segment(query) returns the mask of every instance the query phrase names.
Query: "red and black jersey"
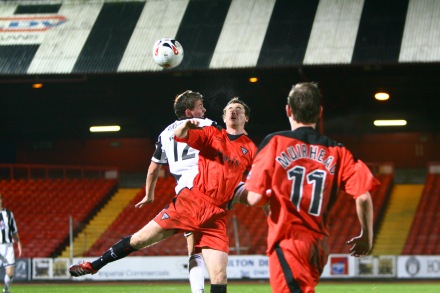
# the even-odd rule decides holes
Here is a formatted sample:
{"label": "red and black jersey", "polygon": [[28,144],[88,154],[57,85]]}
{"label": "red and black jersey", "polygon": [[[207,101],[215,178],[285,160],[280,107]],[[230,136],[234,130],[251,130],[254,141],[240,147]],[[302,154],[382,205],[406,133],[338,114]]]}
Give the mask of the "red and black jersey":
{"label": "red and black jersey", "polygon": [[[309,231],[328,235],[328,229],[326,219],[329,209],[336,199],[339,188],[344,190],[355,198],[360,195],[377,187],[379,183],[374,177],[368,167],[361,161],[354,158],[350,151],[340,144],[323,135],[311,127],[302,127],[292,131],[283,131],[268,135],[260,145],[245,186],[249,190],[269,197],[271,208],[271,215],[268,219],[269,228],[268,249],[272,249],[274,244],[284,237],[288,230],[303,227]],[[266,195],[266,189],[271,189],[273,193]]]}
{"label": "red and black jersey", "polygon": [[202,128],[189,130],[189,135],[187,139],[180,139],[175,136],[175,141],[186,142],[189,146],[199,150],[198,173],[194,179],[193,189],[210,197],[215,204],[220,205],[227,203],[233,196],[234,190],[242,179],[243,173],[249,170],[257,150],[255,144],[245,135],[230,135],[223,129],[212,126],[207,126]]}

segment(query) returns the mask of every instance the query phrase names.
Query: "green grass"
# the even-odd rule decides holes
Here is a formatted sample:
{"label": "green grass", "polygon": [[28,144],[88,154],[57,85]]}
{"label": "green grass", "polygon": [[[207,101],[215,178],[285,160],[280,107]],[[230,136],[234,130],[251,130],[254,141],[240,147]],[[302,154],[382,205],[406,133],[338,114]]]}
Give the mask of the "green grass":
{"label": "green grass", "polygon": [[[22,292],[39,293],[79,293],[135,293],[139,292],[170,293],[190,293],[190,289],[189,284],[183,283],[146,283],[142,284],[138,283],[97,283],[63,283],[43,284],[35,283],[25,284],[14,283],[11,292],[18,293]],[[317,293],[354,293],[359,292],[398,293],[419,293],[417,292],[430,293],[439,292],[439,283],[432,282],[428,283],[400,282],[374,282],[376,281],[357,283],[348,283],[346,280],[341,282],[321,282],[316,289]],[[228,293],[264,293],[271,292],[270,286],[267,282],[257,283],[235,283],[232,280],[228,286]],[[206,293],[210,291],[208,283],[205,288]]]}

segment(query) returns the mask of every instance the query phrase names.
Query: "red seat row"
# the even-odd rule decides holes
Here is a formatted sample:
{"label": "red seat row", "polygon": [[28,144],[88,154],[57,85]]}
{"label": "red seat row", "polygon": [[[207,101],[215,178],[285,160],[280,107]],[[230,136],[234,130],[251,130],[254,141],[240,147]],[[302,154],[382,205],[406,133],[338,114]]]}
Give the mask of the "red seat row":
{"label": "red seat row", "polygon": [[117,183],[115,180],[97,179],[40,179],[36,180],[0,180],[0,192],[3,196],[3,206],[10,209],[14,213],[23,247],[22,257],[52,257],[68,238],[69,234],[69,217],[73,217],[74,223],[82,223],[114,189]]}
{"label": "red seat row", "polygon": [[[348,253],[348,246],[346,245],[346,241],[360,234],[360,228],[356,211],[355,200],[350,196],[342,192],[340,192],[336,201],[328,216],[330,234],[329,241],[330,253],[338,254],[339,253]],[[384,213],[383,207],[384,208],[389,197],[393,184],[393,174],[375,174],[376,178],[382,183],[379,188],[372,192],[374,217],[373,222],[376,228],[378,226]]]}
{"label": "red seat row", "polygon": [[434,173],[429,173],[426,180],[421,199],[417,208],[415,217],[412,224],[409,235],[405,244],[402,254],[407,255],[436,255],[440,254],[440,185],[440,174]]}

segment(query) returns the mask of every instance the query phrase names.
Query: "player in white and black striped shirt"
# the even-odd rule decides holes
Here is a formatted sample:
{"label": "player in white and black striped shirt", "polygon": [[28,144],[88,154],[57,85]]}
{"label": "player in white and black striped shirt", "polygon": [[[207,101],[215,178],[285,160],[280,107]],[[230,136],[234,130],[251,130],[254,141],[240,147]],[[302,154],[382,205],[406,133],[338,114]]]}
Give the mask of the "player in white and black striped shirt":
{"label": "player in white and black striped shirt", "polygon": [[[203,105],[203,96],[199,93],[188,90],[176,97],[174,104],[174,110],[178,119],[163,130],[156,143],[156,150],[152,157],[147,176],[145,189],[146,193],[145,197],[138,203],[134,206],[140,208],[154,200],[154,190],[162,165],[168,164],[170,172],[175,178],[177,184],[175,189],[176,195],[184,188],[191,188],[193,185],[193,181],[198,172],[198,155],[199,151],[190,147],[185,143],[179,143],[174,140],[174,129],[187,120],[191,118],[199,118],[201,126],[206,126],[215,125],[215,122],[204,117],[206,110]],[[185,233],[188,248],[189,258],[188,269],[189,267],[189,278],[192,292],[204,292],[204,262],[202,256],[194,252],[194,236],[190,233]]]}
{"label": "player in white and black striped shirt", "polygon": [[8,209],[3,207],[2,202],[2,196],[0,193],[0,258],[0,262],[5,268],[6,273],[4,279],[5,289],[4,287],[3,292],[8,292],[13,280],[14,275],[15,263],[15,259],[14,242],[17,243],[18,249],[18,255],[20,258],[22,251],[22,247],[18,232],[17,225],[12,211]]}

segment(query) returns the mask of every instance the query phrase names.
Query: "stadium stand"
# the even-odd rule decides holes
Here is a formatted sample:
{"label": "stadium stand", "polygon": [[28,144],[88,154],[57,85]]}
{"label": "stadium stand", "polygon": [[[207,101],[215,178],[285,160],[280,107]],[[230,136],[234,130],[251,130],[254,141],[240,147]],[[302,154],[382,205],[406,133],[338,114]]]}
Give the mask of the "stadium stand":
{"label": "stadium stand", "polygon": [[[55,257],[59,249],[67,244],[69,239],[69,215],[77,222],[83,223],[87,221],[89,216],[93,212],[112,195],[118,184],[118,179],[105,179],[98,174],[95,178],[49,178],[51,166],[28,166],[24,167],[17,165],[1,165],[2,172],[6,169],[10,170],[9,178],[0,180],[0,192],[3,196],[3,206],[13,211],[16,219],[23,247],[22,257]],[[32,174],[33,169],[45,169],[43,178],[34,178]],[[56,167],[62,169],[65,177],[67,172],[77,168]],[[25,168],[24,176],[20,175]]]}
{"label": "stadium stand", "polygon": [[[352,197],[342,192],[340,192],[336,201],[328,216],[330,234],[329,241],[330,253],[347,253],[349,247],[347,247],[346,241],[359,234],[359,227],[357,215],[356,213],[355,202]],[[385,207],[389,198],[390,193],[393,187],[394,168],[392,163],[385,163],[383,164],[369,164],[376,178],[381,182],[381,186],[372,193],[374,218],[373,221],[376,232],[383,216]]]}
{"label": "stadium stand", "polygon": [[2,180],[0,186],[0,192],[5,195],[4,205],[14,212],[23,246],[23,252],[22,257],[47,257],[54,256],[55,251],[69,238],[69,215],[79,222],[84,222],[89,214],[113,191],[116,184],[116,180],[96,179],[44,179],[42,180],[12,180],[8,181]]}
{"label": "stadium stand", "polygon": [[[68,216],[72,215],[74,219],[75,237],[89,225],[93,225],[93,218],[105,209],[106,205],[117,191],[118,183],[116,179],[91,178],[15,179],[0,180],[0,192],[5,195],[4,205],[14,211],[17,220],[24,249],[22,257],[50,257],[59,256],[64,249],[63,257],[67,257],[69,232],[69,223]],[[79,240],[83,249],[80,253],[75,251],[74,255],[93,256],[99,255],[122,237],[134,233],[156,215],[174,196],[174,179],[169,175],[158,180],[155,201],[142,209],[137,209],[133,206],[144,197],[144,189],[130,189],[133,194],[128,204],[120,203],[118,209],[106,212],[118,216],[97,222],[108,221],[100,226],[100,237],[96,240],[89,237],[87,247]],[[439,241],[440,214],[436,208],[439,204],[440,178],[436,165],[431,165],[430,169],[419,205],[403,250],[401,254],[439,254],[440,239]],[[239,204],[228,214],[227,231],[230,241],[230,254],[265,254],[267,230],[266,217],[260,208],[251,208]],[[350,223],[358,223],[354,200],[349,196],[341,192],[329,215],[330,235],[329,241],[330,253],[347,253],[346,241],[359,233]],[[374,199],[374,220],[375,230],[379,231],[394,182],[393,164],[371,166],[374,174],[382,184],[372,195]],[[165,241],[148,249],[135,252],[133,256],[154,255],[187,255],[186,241],[183,236],[176,235],[172,240]]]}
{"label": "stadium stand", "polygon": [[[148,206],[139,210],[134,208],[135,203],[139,202],[145,194],[142,188],[133,199],[90,249],[86,252],[84,256],[94,256],[99,255],[122,237],[131,234],[139,229],[155,216],[171,199],[174,195],[174,178],[159,178],[157,185],[155,201]],[[237,203],[229,214],[227,222],[227,232],[230,239],[230,254],[265,254],[267,230],[266,217],[261,208],[251,208]],[[354,201],[350,196],[341,193],[338,200],[329,215],[330,229],[331,236],[329,240],[331,253],[347,253],[348,246],[344,243],[351,237],[358,235],[358,230],[354,231],[352,226],[346,223],[358,223]],[[389,163],[371,166],[375,175],[382,184],[373,194],[374,200],[374,219],[375,227],[379,225],[387,201],[393,185],[393,165]],[[154,245],[148,249],[139,251],[132,254],[133,256],[152,255],[187,255],[185,238],[173,235],[174,241],[168,240],[162,242],[158,245]]]}
{"label": "stadium stand", "polygon": [[391,193],[385,212],[381,221],[380,229],[376,229],[375,234],[375,241],[372,253],[374,255],[400,255],[402,251],[410,230],[412,221],[416,212],[417,207],[413,202],[419,202],[423,189],[423,184],[395,184]]}
{"label": "stadium stand", "polygon": [[266,216],[262,208],[250,207],[240,204],[236,204],[229,215],[227,224],[228,234],[230,241],[230,254],[265,254],[266,248],[267,229]]}
{"label": "stadium stand", "polygon": [[430,163],[428,167],[428,174],[426,180],[425,186],[423,190],[422,197],[419,202],[414,220],[411,226],[411,229],[404,247],[402,254],[407,255],[436,255],[440,254],[440,213],[439,209],[440,203],[440,163],[436,162],[437,163]]}
{"label": "stadium stand", "polygon": [[82,256],[97,240],[108,227],[138,192],[138,188],[119,188],[114,196],[113,195],[90,221],[77,235],[74,239],[71,245],[70,244],[65,248],[60,257],[68,257],[72,254],[73,257],[78,256]]}
{"label": "stadium stand", "polygon": [[[101,253],[110,247],[121,238],[134,233],[147,223],[161,210],[170,202],[175,195],[174,187],[175,185],[175,179],[170,176],[159,178],[156,186],[155,197],[154,201],[141,209],[136,209],[134,205],[144,197],[145,193],[143,188],[138,191],[136,195],[113,222],[108,227],[102,235],[84,255],[91,256],[101,255]],[[187,255],[186,241],[182,235],[173,236],[174,239],[182,238],[176,241],[168,240],[163,242],[159,245],[154,245],[146,250],[142,250],[132,253],[131,256],[156,255]]]}
{"label": "stadium stand", "polygon": [[[156,186],[155,201],[142,209],[137,209],[133,206],[142,199],[145,193],[143,189],[139,190],[137,194],[113,222],[108,227],[102,235],[88,251],[84,256],[94,256],[99,255],[122,237],[129,235],[135,232],[143,226],[150,220],[164,207],[169,203],[174,196],[174,189],[175,181],[171,176],[167,178],[159,178]],[[227,232],[230,239],[231,254],[265,254],[267,227],[264,213],[261,208],[250,208],[243,205],[236,205],[228,217],[227,225],[228,229]],[[157,255],[187,255],[187,250],[186,243],[183,234],[172,236],[173,240],[169,239],[147,249],[138,251],[132,254],[132,256]],[[239,235],[238,239],[235,235]]]}

